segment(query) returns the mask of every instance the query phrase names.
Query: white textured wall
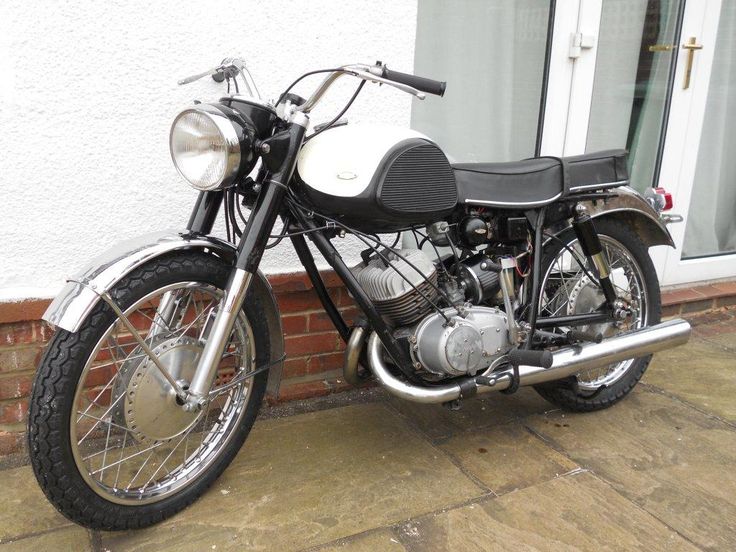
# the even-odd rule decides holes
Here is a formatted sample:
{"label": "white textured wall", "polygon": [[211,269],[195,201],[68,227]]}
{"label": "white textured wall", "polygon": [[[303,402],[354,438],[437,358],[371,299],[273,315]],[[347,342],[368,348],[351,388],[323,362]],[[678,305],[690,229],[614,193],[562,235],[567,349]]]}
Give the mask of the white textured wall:
{"label": "white textured wall", "polygon": [[[215,65],[225,56],[245,57],[264,97],[273,98],[303,71],[348,63],[382,60],[398,70],[412,71],[416,21],[416,0],[328,1],[199,1],[168,0],[146,3],[118,0],[65,2],[1,0],[0,9],[0,222],[5,245],[0,256],[0,300],[51,296],[61,287],[64,277],[114,242],[151,230],[184,227],[197,194],[178,177],[170,161],[167,141],[170,122],[179,109],[195,99],[215,100],[224,89],[209,79],[178,88],[176,80]],[[348,115],[350,121],[375,121],[409,125],[410,98],[392,89],[368,84]],[[263,268],[271,273],[300,269],[288,243],[267,253]],[[334,92],[331,101],[313,117],[314,123],[329,119],[352,92],[345,85]],[[347,243],[339,248],[353,257],[358,247]]]}

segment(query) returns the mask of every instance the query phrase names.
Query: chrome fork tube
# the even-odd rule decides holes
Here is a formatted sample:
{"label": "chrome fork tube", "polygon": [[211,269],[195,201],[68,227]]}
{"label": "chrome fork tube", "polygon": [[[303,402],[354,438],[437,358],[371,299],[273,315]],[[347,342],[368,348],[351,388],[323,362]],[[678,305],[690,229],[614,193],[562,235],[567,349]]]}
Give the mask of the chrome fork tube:
{"label": "chrome fork tube", "polygon": [[215,377],[222,356],[227,346],[237,318],[242,306],[252,278],[252,273],[242,269],[236,268],[232,272],[208,335],[193,378],[189,386],[185,409],[190,410],[199,408],[208,395],[212,383]]}

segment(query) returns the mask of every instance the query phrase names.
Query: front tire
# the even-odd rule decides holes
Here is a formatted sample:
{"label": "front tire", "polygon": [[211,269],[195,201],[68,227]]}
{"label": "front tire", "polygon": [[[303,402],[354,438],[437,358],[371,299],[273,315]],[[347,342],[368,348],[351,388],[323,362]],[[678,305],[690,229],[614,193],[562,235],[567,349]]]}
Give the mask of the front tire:
{"label": "front tire", "polygon": [[[623,331],[658,324],[661,318],[661,300],[658,279],[647,248],[631,227],[621,220],[604,219],[595,221],[595,227],[608,256],[614,278],[614,270],[619,270],[619,283],[616,287],[619,295],[629,293],[630,299],[638,303],[640,320],[634,327],[618,329],[614,328],[590,328],[594,331],[603,330],[604,336],[609,337]],[[580,412],[588,412],[608,408],[625,397],[642,377],[651,360],[652,354],[599,369],[597,375],[580,374],[567,379],[536,386],[536,391],[549,402],[566,410]],[[542,296],[540,300],[540,314],[549,316],[557,314],[578,314],[595,310],[602,299],[602,294],[595,298],[588,278],[563,243],[578,253],[580,260],[584,260],[573,230],[569,228],[558,236],[559,240],[551,240],[544,252],[542,263]],[[571,307],[570,303],[577,300],[578,304]],[[620,256],[618,264],[614,258]]]}
{"label": "front tire", "polygon": [[[217,394],[205,411],[189,415],[179,408],[155,368],[129,334],[120,333],[121,324],[109,305],[100,300],[76,333],[59,329],[50,342],[39,367],[31,395],[28,433],[31,462],[36,478],[47,497],[61,513],[76,523],[93,529],[120,530],[149,526],[173,515],[196,500],[228,466],[244,442],[254,422],[266,389],[267,371],[263,371]],[[208,308],[214,308],[225,287],[231,268],[213,256],[189,251],[155,259],[132,271],[109,292],[112,298],[125,313],[159,358],[183,383],[191,377],[206,331],[205,300]],[[268,328],[257,297],[249,293],[220,366],[215,387],[270,361]],[[164,309],[164,296],[169,298],[173,315],[163,323],[158,312]]]}

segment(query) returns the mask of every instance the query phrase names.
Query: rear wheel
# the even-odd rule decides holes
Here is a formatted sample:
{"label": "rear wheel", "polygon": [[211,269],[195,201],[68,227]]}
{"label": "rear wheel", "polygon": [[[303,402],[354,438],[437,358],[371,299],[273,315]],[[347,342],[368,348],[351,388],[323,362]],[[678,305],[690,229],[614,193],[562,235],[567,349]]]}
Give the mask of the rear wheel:
{"label": "rear wheel", "polygon": [[[267,363],[270,356],[268,330],[257,298],[249,296],[236,322],[229,343],[219,365],[209,403],[198,412],[185,411],[168,382],[108,305],[101,300],[76,333],[58,330],[47,349],[34,382],[29,415],[29,448],[35,475],[50,501],[69,519],[95,529],[124,529],[148,526],[176,513],[199,497],[230,463],[250,431],[265,391],[267,372],[245,379],[241,376]],[[208,334],[210,323],[225,286],[231,268],[212,256],[187,252],[153,260],[128,275],[109,293],[165,368],[184,388],[191,380]]]}
{"label": "rear wheel", "polygon": [[[646,247],[630,226],[619,220],[605,219],[594,223],[611,268],[611,279],[618,296],[631,310],[631,316],[627,320],[579,327],[583,331],[602,334],[605,339],[624,332],[660,323],[661,310],[660,293],[657,275]],[[559,240],[551,240],[542,259],[542,290],[539,306],[540,316],[557,316],[594,312],[604,301],[603,293],[591,277],[593,270],[588,264],[572,229],[559,234]],[[586,370],[569,379],[552,382],[534,387],[544,398],[556,405],[572,411],[593,411],[611,406],[628,394],[642,376],[652,358],[647,356]],[[557,328],[556,332],[564,332],[571,328]]]}

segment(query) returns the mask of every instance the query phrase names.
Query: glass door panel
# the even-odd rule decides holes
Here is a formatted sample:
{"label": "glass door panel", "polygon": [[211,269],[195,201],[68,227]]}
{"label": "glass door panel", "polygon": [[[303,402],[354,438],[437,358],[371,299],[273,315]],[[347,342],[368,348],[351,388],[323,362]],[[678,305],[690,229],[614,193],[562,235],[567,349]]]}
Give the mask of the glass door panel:
{"label": "glass door panel", "polygon": [[736,252],[736,2],[723,1],[721,7],[701,135],[698,150],[693,187],[688,214],[682,253],[683,259],[726,254]]}
{"label": "glass door panel", "polygon": [[451,160],[457,162],[516,160],[536,155],[540,116],[545,76],[545,63],[551,2],[547,0],[461,0],[450,2],[443,0],[421,0],[418,5],[415,69],[416,74],[448,81],[447,90],[443,99],[428,95],[424,101],[413,100],[412,127],[435,139]]}
{"label": "glass door panel", "polygon": [[672,80],[678,51],[680,0],[603,0],[598,40],[596,64],[592,100],[587,133],[586,152],[616,148],[629,149],[629,168],[632,186],[640,191],[652,186],[657,180]]}

